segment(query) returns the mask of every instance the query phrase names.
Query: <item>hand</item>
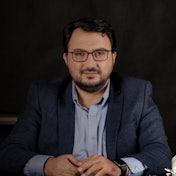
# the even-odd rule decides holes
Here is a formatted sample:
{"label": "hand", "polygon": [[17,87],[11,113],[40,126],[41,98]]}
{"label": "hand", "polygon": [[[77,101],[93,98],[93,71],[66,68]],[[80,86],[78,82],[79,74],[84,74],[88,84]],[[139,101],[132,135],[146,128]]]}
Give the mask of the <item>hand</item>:
{"label": "hand", "polygon": [[44,172],[46,176],[75,176],[79,174],[78,169],[78,162],[79,162],[74,156],[70,154],[71,155],[63,155],[56,157],[52,157],[47,160],[44,167]]}
{"label": "hand", "polygon": [[94,174],[96,176],[106,176],[104,175],[113,176],[120,176],[121,172],[120,168],[116,166],[113,162],[102,156],[98,155],[93,155],[78,163],[79,166],[78,171],[80,172],[81,176],[89,176],[90,174]]}

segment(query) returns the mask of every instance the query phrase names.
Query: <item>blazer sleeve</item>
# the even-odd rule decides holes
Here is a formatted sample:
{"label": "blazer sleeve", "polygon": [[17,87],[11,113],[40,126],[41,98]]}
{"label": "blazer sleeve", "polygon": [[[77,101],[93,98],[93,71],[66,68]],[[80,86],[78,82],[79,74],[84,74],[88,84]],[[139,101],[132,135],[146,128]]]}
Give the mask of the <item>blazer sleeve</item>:
{"label": "blazer sleeve", "polygon": [[40,122],[41,114],[39,105],[38,100],[38,90],[37,85],[32,85],[29,90],[27,97],[25,109],[18,119],[18,120],[14,128],[11,133],[6,139],[1,146],[0,151],[0,172],[11,173],[15,174],[20,175],[23,173],[22,171],[25,164],[30,158],[37,154],[34,149],[36,145],[37,138],[39,131]]}
{"label": "blazer sleeve", "polygon": [[134,157],[139,160],[148,167],[151,174],[154,173],[164,173],[164,168],[166,167],[170,167],[170,165],[172,154],[167,142],[167,136],[166,138],[163,122],[161,116],[157,107],[152,98],[152,87],[150,82],[146,82],[144,92],[144,98],[142,108],[141,115],[138,128],[138,140],[140,151],[139,153],[132,155],[132,157]]}

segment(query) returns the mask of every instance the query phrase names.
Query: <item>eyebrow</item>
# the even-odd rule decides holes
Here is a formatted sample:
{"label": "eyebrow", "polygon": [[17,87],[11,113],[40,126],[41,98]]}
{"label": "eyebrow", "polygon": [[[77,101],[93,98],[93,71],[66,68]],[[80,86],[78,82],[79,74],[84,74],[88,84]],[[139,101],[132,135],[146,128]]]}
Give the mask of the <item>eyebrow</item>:
{"label": "eyebrow", "polygon": [[[111,50],[111,49],[102,48],[98,48],[93,50],[90,52],[98,51]],[[89,52],[89,51],[82,49],[77,48],[77,49],[72,50],[75,51],[82,51]]]}

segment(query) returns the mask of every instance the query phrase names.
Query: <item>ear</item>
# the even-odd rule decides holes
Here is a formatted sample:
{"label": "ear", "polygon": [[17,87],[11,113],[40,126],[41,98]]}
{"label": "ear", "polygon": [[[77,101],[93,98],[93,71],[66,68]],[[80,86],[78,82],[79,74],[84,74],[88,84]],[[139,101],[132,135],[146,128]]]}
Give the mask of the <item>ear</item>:
{"label": "ear", "polygon": [[68,57],[67,53],[63,53],[63,59],[67,67],[68,63],[68,58],[66,57]]}
{"label": "ear", "polygon": [[116,51],[112,53],[113,62],[115,63],[117,56],[118,55]]}

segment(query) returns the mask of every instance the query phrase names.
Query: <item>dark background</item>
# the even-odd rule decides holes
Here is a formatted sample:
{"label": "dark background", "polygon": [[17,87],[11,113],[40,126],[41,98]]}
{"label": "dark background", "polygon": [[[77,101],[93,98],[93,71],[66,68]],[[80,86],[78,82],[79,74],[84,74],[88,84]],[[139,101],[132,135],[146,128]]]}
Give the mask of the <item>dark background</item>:
{"label": "dark background", "polygon": [[[169,142],[174,154],[176,153],[176,80],[176,18],[175,14],[176,0],[166,0],[110,0],[106,1],[94,0],[36,0],[10,0],[8,1],[1,1],[0,9],[2,18],[1,23],[0,76],[0,115],[5,114],[17,114],[21,111],[29,85],[35,80],[44,79],[51,79],[66,73],[64,63],[62,60],[62,29],[64,25],[71,20],[83,17],[92,17],[105,19],[111,23],[116,32],[118,40],[118,59],[115,69],[123,73],[127,74],[151,81],[153,85],[154,99],[160,110],[164,123]],[[9,127],[0,126],[1,130],[0,133],[5,134]]]}

